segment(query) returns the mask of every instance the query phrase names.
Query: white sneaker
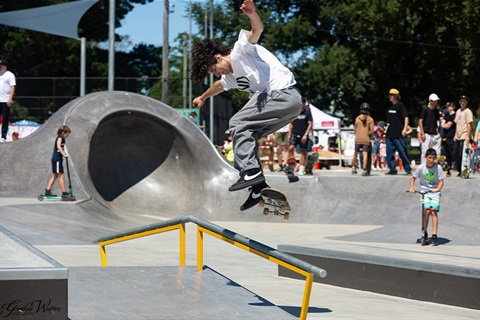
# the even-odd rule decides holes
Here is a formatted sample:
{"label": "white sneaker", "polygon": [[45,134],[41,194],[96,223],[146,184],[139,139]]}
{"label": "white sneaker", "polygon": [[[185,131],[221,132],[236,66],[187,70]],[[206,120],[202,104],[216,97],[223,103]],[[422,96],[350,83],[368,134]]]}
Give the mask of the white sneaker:
{"label": "white sneaker", "polygon": [[304,166],[300,166],[299,168],[298,175],[304,175],[305,169],[305,167]]}
{"label": "white sneaker", "polygon": [[6,139],[5,138],[1,138],[0,142],[6,142]]}

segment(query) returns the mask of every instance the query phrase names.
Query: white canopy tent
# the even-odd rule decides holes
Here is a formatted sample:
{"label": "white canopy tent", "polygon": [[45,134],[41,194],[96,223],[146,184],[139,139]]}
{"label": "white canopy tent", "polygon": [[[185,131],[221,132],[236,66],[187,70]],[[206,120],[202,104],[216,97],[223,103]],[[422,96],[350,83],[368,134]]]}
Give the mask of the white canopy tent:
{"label": "white canopy tent", "polygon": [[[342,139],[341,135],[341,131],[340,127],[341,119],[327,114],[311,104],[308,105],[311,111],[313,120],[313,130],[315,131],[318,138],[318,144],[324,146],[322,147],[328,148],[328,139],[332,136],[336,136],[339,141],[339,146],[341,146],[340,139]],[[340,165],[342,160],[346,157],[342,155],[342,151],[340,147],[338,149],[338,159]]]}
{"label": "white canopy tent", "polygon": [[313,130],[331,130],[336,133],[340,132],[340,123],[341,119],[331,116],[324,112],[319,109],[311,104],[309,104],[309,107],[311,111],[313,119]]}

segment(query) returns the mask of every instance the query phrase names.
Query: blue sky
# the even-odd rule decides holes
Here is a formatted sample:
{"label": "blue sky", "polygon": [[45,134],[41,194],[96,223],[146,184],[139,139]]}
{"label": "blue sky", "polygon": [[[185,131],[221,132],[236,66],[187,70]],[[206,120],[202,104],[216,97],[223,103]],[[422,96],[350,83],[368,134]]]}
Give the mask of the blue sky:
{"label": "blue sky", "polygon": [[[161,0],[154,0],[156,1],[143,5],[136,5],[122,21],[122,27],[116,29],[115,32],[120,35],[129,35],[129,38],[133,45],[141,43],[151,44],[161,46],[163,41],[163,20],[164,2]],[[169,42],[171,46],[174,40],[179,33],[184,32],[189,32],[188,6],[189,0],[169,0],[171,11],[169,18]],[[198,33],[198,28],[192,22],[192,34]]]}

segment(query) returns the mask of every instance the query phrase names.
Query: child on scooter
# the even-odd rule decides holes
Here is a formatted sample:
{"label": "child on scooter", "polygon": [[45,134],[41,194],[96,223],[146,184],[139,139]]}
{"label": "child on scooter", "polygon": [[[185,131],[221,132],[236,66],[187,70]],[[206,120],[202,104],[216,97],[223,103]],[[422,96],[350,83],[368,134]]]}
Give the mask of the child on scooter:
{"label": "child on scooter", "polygon": [[64,125],[59,128],[57,132],[57,136],[55,140],[51,161],[53,174],[51,178],[48,183],[47,189],[45,191],[45,196],[55,197],[53,196],[57,196],[51,192],[51,189],[58,178],[59,180],[60,187],[62,191],[62,195],[61,197],[62,201],[74,201],[75,199],[73,196],[68,194],[65,185],[64,173],[63,162],[63,158],[68,158],[68,155],[65,150],[65,144],[66,140],[71,132],[71,130],[68,126]]}
{"label": "child on scooter", "polygon": [[413,175],[410,181],[410,186],[409,193],[415,193],[415,182],[418,177],[421,187],[420,191],[426,192],[424,199],[424,216],[422,241],[422,245],[428,245],[428,238],[427,229],[430,216],[432,217],[432,237],[431,239],[434,246],[438,245],[437,231],[438,229],[438,213],[440,210],[440,206],[441,190],[444,184],[445,174],[440,165],[436,164],[437,155],[436,151],[430,147],[425,154],[426,162],[418,166]]}

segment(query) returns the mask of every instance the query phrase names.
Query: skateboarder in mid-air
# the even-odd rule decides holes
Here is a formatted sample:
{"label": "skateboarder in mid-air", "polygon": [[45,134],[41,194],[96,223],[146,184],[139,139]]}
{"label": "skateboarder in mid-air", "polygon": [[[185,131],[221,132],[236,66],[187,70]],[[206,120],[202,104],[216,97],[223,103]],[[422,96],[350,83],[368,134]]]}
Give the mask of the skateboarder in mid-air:
{"label": "skateboarder in mid-air", "polygon": [[250,187],[250,195],[240,209],[245,210],[259,204],[261,190],[268,187],[266,183],[258,153],[258,140],[263,137],[278,130],[295,119],[301,111],[301,94],[294,86],[296,82],[292,72],[281,64],[279,60],[269,51],[257,43],[263,31],[263,23],[256,12],[255,3],[251,0],[245,0],[239,9],[250,19],[251,31],[241,30],[238,38],[233,47],[222,45],[218,39],[206,39],[195,44],[192,50],[190,77],[194,82],[201,82],[207,75],[211,73],[220,78],[201,95],[193,100],[193,105],[200,109],[208,98],[233,88],[249,92],[250,98],[246,105],[230,119],[229,130],[233,138],[234,166],[239,172],[240,177],[234,184],[229,187],[229,191],[236,191]]}

